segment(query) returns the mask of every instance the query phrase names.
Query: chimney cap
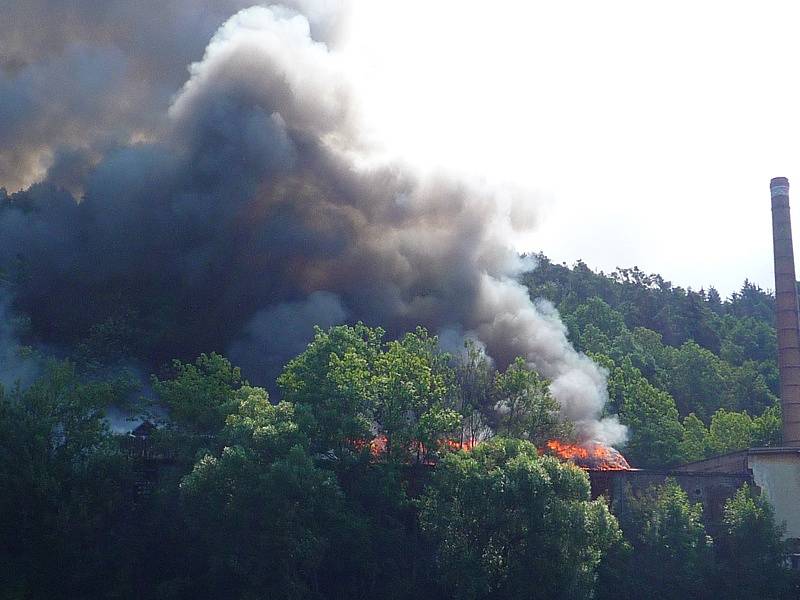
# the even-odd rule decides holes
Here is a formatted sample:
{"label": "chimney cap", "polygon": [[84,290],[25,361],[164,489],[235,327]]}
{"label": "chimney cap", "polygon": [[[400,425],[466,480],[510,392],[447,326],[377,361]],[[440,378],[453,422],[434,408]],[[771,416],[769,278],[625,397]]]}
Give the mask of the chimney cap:
{"label": "chimney cap", "polygon": [[788,185],[789,183],[788,178],[784,177],[776,177],[771,179],[770,186],[773,187],[779,185]]}
{"label": "chimney cap", "polygon": [[774,197],[783,195],[788,197],[789,189],[789,180],[785,177],[778,177],[771,179],[770,183],[771,195]]}

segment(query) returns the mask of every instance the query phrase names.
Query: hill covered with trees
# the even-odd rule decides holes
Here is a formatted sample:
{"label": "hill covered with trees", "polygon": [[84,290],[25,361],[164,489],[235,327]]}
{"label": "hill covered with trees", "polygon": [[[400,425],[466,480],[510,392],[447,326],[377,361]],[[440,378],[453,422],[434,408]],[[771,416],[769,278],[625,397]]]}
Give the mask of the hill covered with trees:
{"label": "hill covered with trees", "polygon": [[[317,330],[308,347],[283,366],[272,398],[265,388],[251,385],[238,367],[216,352],[162,366],[146,383],[127,367],[132,357],[120,340],[145,326],[133,316],[91,326],[65,359],[39,357],[40,371],[30,384],[0,388],[0,598],[567,598],[793,598],[799,584],[785,565],[781,529],[764,497],[745,487],[725,504],[723,522],[710,529],[680,486],[671,481],[632,501],[626,515],[612,515],[603,497],[592,501],[586,472],[543,451],[549,439],[569,439],[574,433],[549,390],[549,382],[518,359],[499,371],[478,345],[468,343],[461,353],[447,354],[423,327],[394,339],[381,329],[358,323]],[[609,410],[629,426],[630,441],[623,451],[634,465],[661,467],[752,444],[778,444],[780,433],[771,296],[750,284],[725,302],[714,292],[687,291],[633,269],[606,276],[583,265],[554,265],[540,255],[538,268],[524,277],[531,294],[557,305],[573,343],[608,369]],[[122,412],[146,417],[157,425],[130,436],[111,417]]]}
{"label": "hill covered with trees", "polygon": [[675,286],[658,275],[648,275],[636,268],[620,269],[609,275],[593,271],[581,261],[571,267],[552,263],[546,256],[538,255],[538,267],[523,278],[533,298],[545,298],[558,308],[573,344],[609,369],[609,410],[618,413],[631,430],[626,455],[635,466],[664,467],[750,446],[780,445],[780,406],[773,296],[745,280],[741,290],[723,301],[715,288],[696,291]]}

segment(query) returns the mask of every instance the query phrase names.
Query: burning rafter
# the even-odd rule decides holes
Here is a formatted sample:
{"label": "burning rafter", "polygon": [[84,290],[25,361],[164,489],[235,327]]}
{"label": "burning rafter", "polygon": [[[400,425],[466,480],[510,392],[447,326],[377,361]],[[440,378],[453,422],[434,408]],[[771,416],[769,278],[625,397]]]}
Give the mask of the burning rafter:
{"label": "burning rafter", "polygon": [[[630,466],[622,454],[617,450],[600,442],[594,441],[579,443],[569,443],[554,439],[547,442],[540,452],[554,455],[565,460],[569,460],[582,468],[589,470],[631,470]],[[353,443],[358,450],[368,446],[374,459],[380,459],[387,451],[387,438],[383,435],[379,435],[368,441],[362,440]],[[476,444],[476,440],[466,440],[462,442],[455,440],[441,440],[440,449],[459,450],[471,450]],[[430,463],[427,450],[420,442],[412,442],[410,449],[412,453],[424,458],[423,462]]]}
{"label": "burning rafter", "polygon": [[562,442],[558,440],[549,440],[546,444],[546,450],[559,457],[573,462],[577,465],[588,470],[630,470],[631,468],[622,454],[614,448],[595,441],[591,441],[578,444]]}

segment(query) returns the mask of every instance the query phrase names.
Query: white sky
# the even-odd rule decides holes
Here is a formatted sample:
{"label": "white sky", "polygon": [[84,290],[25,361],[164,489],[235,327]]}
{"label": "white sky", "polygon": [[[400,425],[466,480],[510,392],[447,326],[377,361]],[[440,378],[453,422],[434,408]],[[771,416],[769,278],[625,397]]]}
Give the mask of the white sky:
{"label": "white sky", "polygon": [[572,262],[580,257],[597,269],[636,265],[685,287],[715,286],[725,295],[738,288],[746,277],[766,288],[773,288],[769,178],[786,175],[795,185],[795,237],[800,237],[800,21],[800,2],[552,0],[548,1],[362,0],[353,11],[345,52],[351,61],[363,105],[376,137],[394,151],[424,166],[461,171],[493,181],[524,185],[541,218],[537,229],[518,243],[522,249],[542,250],[554,260]]}

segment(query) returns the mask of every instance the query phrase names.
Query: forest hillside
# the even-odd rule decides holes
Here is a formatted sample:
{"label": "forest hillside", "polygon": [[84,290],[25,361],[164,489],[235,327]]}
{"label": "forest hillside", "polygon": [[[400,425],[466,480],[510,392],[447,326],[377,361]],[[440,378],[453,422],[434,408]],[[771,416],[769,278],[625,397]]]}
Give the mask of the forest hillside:
{"label": "forest hillside", "polygon": [[[605,497],[593,498],[587,471],[548,452],[550,440],[572,440],[577,431],[551,393],[551,383],[520,357],[500,369],[476,342],[450,353],[421,326],[398,337],[363,323],[316,329],[308,345],[283,365],[272,393],[249,382],[240,368],[215,351],[154,366],[150,378],[141,376],[146,359],[129,340],[148,335],[148,321],[130,311],[91,325],[69,345],[43,346],[22,314],[4,309],[19,344],[12,355],[20,379],[0,388],[0,598],[468,598],[479,599],[796,598],[800,583],[787,566],[783,530],[765,496],[746,485],[726,501],[719,522],[710,522],[673,479],[630,499],[625,514],[613,515]],[[530,293],[559,307],[573,344],[608,370],[608,412],[628,427],[629,441],[621,449],[634,466],[664,466],[754,444],[780,444],[780,411],[776,400],[775,341],[770,322],[772,297],[750,284],[725,302],[713,291],[687,291],[634,269],[603,275],[580,263],[568,268],[538,256],[539,268],[523,276]]]}
{"label": "forest hillside", "polygon": [[774,325],[774,296],[745,280],[740,290],[724,300],[714,287],[695,291],[676,286],[659,275],[645,273],[637,268],[620,268],[610,274],[594,271],[581,260],[571,266],[553,263],[545,255],[537,255],[538,267],[523,277],[532,297],[551,301],[560,313],[574,345],[610,370],[608,410],[617,412],[631,430],[626,455],[633,465],[645,467],[667,466],[751,446],[780,445],[780,414],[776,335]]}

